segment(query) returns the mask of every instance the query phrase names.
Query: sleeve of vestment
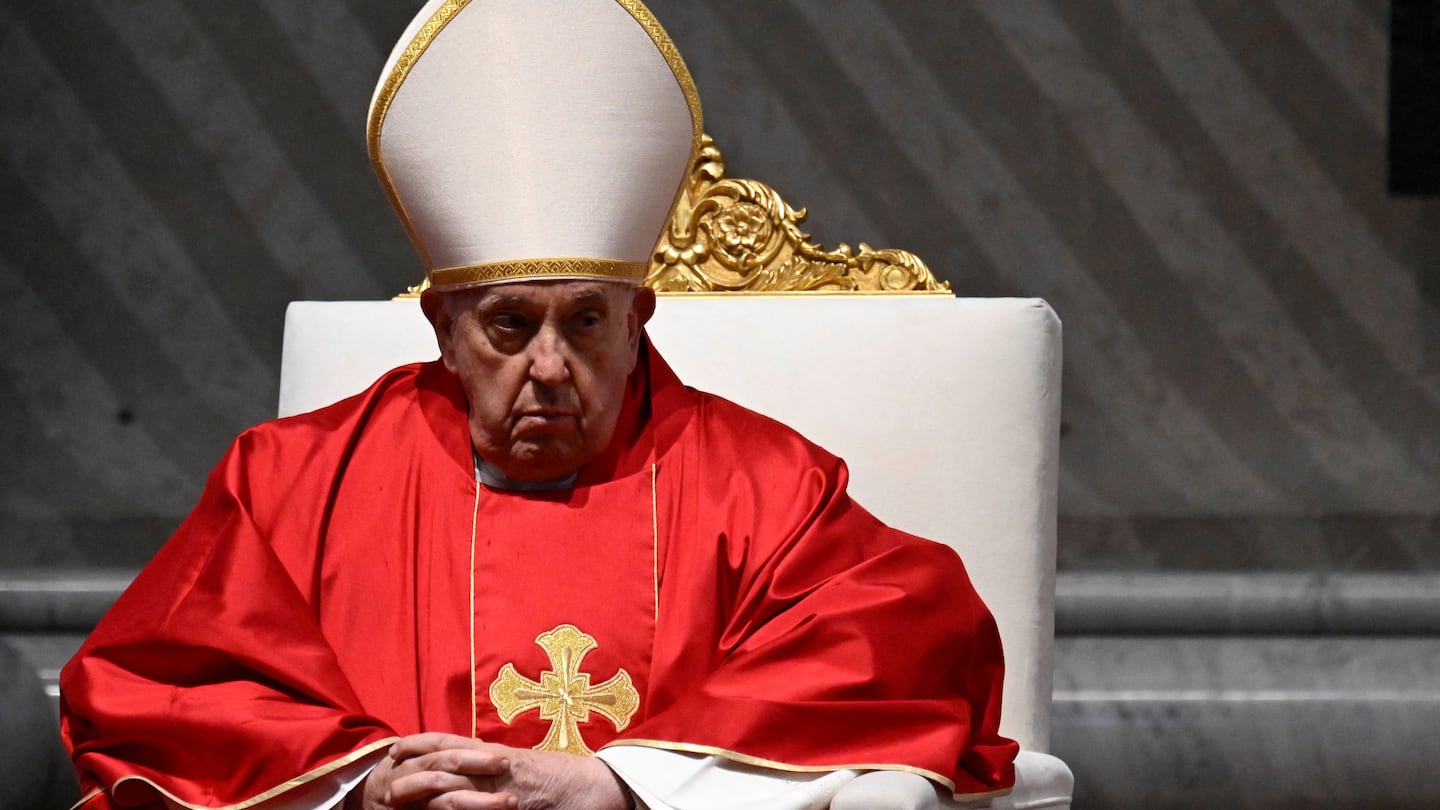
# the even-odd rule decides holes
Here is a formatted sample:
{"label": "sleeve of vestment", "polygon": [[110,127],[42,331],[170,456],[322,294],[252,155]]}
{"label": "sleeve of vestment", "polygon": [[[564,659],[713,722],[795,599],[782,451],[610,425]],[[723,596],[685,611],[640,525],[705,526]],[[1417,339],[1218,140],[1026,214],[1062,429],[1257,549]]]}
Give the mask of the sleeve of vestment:
{"label": "sleeve of vestment", "polygon": [[200,504],[116,603],[62,673],[62,732],[93,808],[173,801],[185,806],[218,807],[261,802],[301,788],[384,747],[395,735],[384,723],[366,714],[318,627],[310,584],[278,556],[267,533],[275,528],[257,525],[256,470],[278,478],[265,485],[282,491],[301,466],[271,457],[252,432],[239,438],[210,477]]}

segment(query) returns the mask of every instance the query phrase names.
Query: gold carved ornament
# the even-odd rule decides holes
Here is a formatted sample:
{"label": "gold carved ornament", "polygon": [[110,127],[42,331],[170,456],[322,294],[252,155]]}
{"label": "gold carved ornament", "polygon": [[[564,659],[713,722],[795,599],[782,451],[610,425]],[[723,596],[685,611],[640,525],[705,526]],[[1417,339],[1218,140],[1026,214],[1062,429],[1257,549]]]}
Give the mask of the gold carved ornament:
{"label": "gold carved ornament", "polygon": [[552,721],[545,739],[533,748],[582,756],[593,753],[581,736],[579,725],[589,721],[591,711],[608,718],[618,732],[626,727],[638,708],[639,696],[628,673],[622,668],[602,684],[591,686],[589,674],[579,671],[584,657],[598,646],[594,638],[567,623],[538,636],[535,642],[547,653],[552,669],[541,672],[539,683],[519,674],[512,663],[504,664],[489,690],[490,700],[501,720],[509,725],[522,712],[538,709],[542,720]]}
{"label": "gold carved ornament", "polygon": [[[772,186],[753,180],[726,178],[723,156],[711,137],[702,134],[700,148],[689,170],[686,190],[679,198],[653,255],[644,284],[662,293],[755,293],[800,292],[953,294],[948,283],[938,280],[919,257],[902,249],[875,249],[862,242],[856,251],[843,242],[832,251],[812,242],[800,226],[808,211],[791,207]],[[426,280],[398,297],[417,297],[430,285]]]}
{"label": "gold carved ornament", "polygon": [[861,242],[857,253],[844,243],[829,251],[812,242],[799,226],[807,217],[806,209],[792,209],[773,187],[759,181],[727,178],[722,154],[707,134],[689,173],[689,187],[681,196],[658,245],[645,284],[661,292],[928,292],[950,294],[949,284],[936,279],[924,262],[912,253],[896,249],[876,250]]}

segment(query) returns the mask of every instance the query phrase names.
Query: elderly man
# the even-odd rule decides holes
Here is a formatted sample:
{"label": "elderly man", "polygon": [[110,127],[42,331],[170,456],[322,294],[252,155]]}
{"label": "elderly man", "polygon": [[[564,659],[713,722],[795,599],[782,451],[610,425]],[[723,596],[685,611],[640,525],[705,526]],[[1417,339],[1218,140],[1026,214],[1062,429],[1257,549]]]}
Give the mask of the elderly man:
{"label": "elderly man", "polygon": [[656,296],[638,283],[701,138],[700,107],[684,64],[649,12],[635,0],[558,0],[518,3],[431,0],[396,47],[371,105],[371,159],[429,269],[423,309],[435,329],[441,360],[392,370],[363,393],[319,411],[258,426],[240,436],[212,475],[200,504],[91,636],[62,675],[64,731],[92,807],[390,808],[817,807],[860,769],[908,770],[964,796],[1007,790],[1017,747],[997,733],[1002,666],[996,629],[951,550],[885,527],[848,498],[843,463],[777,423],[681,384],[644,337]]}

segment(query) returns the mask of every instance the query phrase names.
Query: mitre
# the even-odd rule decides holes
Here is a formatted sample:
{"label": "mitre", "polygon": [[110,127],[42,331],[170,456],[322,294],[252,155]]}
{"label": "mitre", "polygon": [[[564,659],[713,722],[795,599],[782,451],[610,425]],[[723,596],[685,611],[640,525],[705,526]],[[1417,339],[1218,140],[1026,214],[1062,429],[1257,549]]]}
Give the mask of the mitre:
{"label": "mitre", "polygon": [[372,164],[425,264],[431,287],[444,290],[496,282],[550,278],[603,278],[640,283],[697,150],[702,129],[700,104],[691,78],[674,45],[646,7],[636,0],[429,0],[412,21],[389,58],[371,102],[367,137]]}

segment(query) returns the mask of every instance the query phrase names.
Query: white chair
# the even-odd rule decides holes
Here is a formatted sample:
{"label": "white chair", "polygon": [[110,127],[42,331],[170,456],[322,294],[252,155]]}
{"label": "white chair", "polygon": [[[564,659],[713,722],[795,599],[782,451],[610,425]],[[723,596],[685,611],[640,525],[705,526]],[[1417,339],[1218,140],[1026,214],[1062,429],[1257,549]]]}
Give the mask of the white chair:
{"label": "white chair", "polygon": [[[1061,345],[1059,320],[1040,299],[958,299],[935,283],[924,263],[902,251],[823,251],[797,228],[805,213],[791,209],[763,183],[726,180],[718,151],[707,145],[646,282],[659,289],[895,288],[931,290],[901,293],[663,294],[648,329],[655,345],[683,381],[779,419],[849,462],[852,495],[879,518],[900,529],[949,544],[962,555],[976,588],[997,618],[1007,661],[1001,731],[1021,744],[1016,791],[974,807],[1068,809],[1074,780],[1066,764],[1048,753],[1052,681],[1056,508]],[[414,299],[382,302],[295,302],[287,311],[280,392],[281,415],[310,410],[361,390],[394,365],[438,356],[431,330]],[[921,776],[872,772],[850,783],[833,800],[835,810],[936,807],[948,803]]]}
{"label": "white chair", "polygon": [[[782,420],[844,459],[851,467],[851,491],[856,500],[890,525],[949,544],[960,552],[979,592],[996,616],[1007,658],[1001,730],[1026,749],[1019,767],[1022,786],[1032,781],[1048,803],[1022,802],[1018,791],[992,807],[1068,807],[1072,778],[1062,762],[1042,754],[1048,749],[1053,635],[1055,504],[1059,401],[1059,323],[1045,302],[1031,299],[964,299],[945,296],[748,296],[735,298],[663,296],[648,330],[655,344],[683,381]],[[383,372],[402,363],[437,357],[432,331],[414,300],[378,302],[295,302],[287,312],[280,395],[281,415],[311,410],[363,389]],[[848,785],[834,806],[875,808],[871,800],[848,806],[839,800],[867,785],[867,776]]]}

